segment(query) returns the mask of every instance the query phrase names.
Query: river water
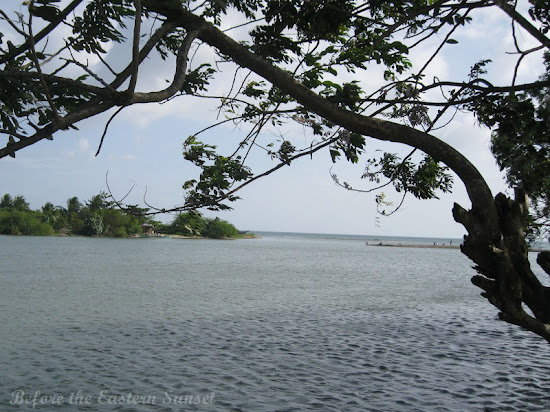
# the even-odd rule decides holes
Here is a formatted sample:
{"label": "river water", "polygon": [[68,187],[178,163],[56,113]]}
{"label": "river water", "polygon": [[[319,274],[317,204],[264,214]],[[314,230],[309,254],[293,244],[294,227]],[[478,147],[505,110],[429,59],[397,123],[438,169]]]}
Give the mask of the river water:
{"label": "river water", "polygon": [[483,300],[469,280],[473,273],[468,260],[456,249],[426,249],[365,246],[365,241],[292,236],[242,240],[119,239],[11,237],[0,235],[0,410],[89,410],[160,411],[193,410],[226,411],[506,411],[550,411],[550,345],[535,336],[496,320],[496,310]]}

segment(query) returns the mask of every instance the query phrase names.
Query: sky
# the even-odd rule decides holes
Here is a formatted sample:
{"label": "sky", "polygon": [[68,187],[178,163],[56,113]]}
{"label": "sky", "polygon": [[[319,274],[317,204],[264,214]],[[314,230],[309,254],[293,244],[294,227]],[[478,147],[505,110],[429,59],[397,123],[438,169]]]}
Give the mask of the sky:
{"label": "sky", "polygon": [[[130,203],[142,203],[144,198],[150,204],[160,208],[169,208],[183,203],[182,183],[197,176],[197,169],[182,158],[182,144],[187,137],[216,121],[219,115],[211,101],[182,98],[160,105],[142,105],[125,109],[111,123],[99,157],[94,156],[110,113],[77,123],[79,130],[64,131],[56,134],[53,141],[42,141],[17,153],[15,160],[8,157],[0,160],[1,185],[0,194],[23,195],[35,210],[49,201],[57,205],[65,205],[68,198],[76,195],[82,202],[107,189],[107,181],[115,197],[122,198],[133,187],[126,200]],[[409,197],[399,211],[387,218],[376,214],[375,193],[360,194],[347,191],[337,186],[330,177],[331,171],[338,174],[339,179],[370,187],[358,179],[364,169],[364,163],[352,166],[342,163],[332,164],[328,151],[322,151],[311,158],[303,159],[246,187],[238,194],[242,199],[232,204],[234,210],[227,212],[204,212],[210,216],[218,216],[229,221],[242,230],[399,236],[457,238],[465,234],[464,228],[453,221],[451,212],[454,201],[468,208],[470,204],[461,181],[456,178],[453,193],[440,195],[440,199],[422,201]],[[514,63],[513,56],[504,53],[515,51],[509,23],[503,14],[491,8],[491,12],[483,11],[475,14],[473,23],[453,36],[459,43],[435,60],[427,76],[466,78],[471,65],[482,58],[492,58],[490,77],[495,84],[506,84],[510,82]],[[490,131],[477,125],[470,114],[458,114],[448,126],[433,133],[459,150],[480,170],[494,193],[511,193],[489,150]],[[170,78],[172,66],[157,59],[150,59],[140,72],[139,91],[166,87],[165,79]],[[246,126],[228,123],[200,136],[206,141],[227,151],[236,146],[247,130]],[[525,60],[520,68],[519,80],[535,80],[542,70],[539,56]],[[367,151],[371,156],[378,148],[405,154],[409,150],[402,145],[389,145],[367,138]],[[123,67],[130,58],[128,50],[120,46],[114,46],[107,57],[116,66]],[[282,130],[286,138],[306,142],[309,136],[299,126],[293,125]],[[251,160],[255,170],[262,171],[276,164],[261,151]],[[411,55],[412,62],[419,65],[428,57],[428,48],[414,51]],[[231,81],[231,71],[217,79],[213,89],[221,88]],[[200,48],[196,60],[212,58],[208,50]],[[520,33],[520,39],[526,45],[532,44],[529,36]],[[400,197],[386,190],[389,199],[398,202]],[[170,220],[171,216],[159,216],[159,220]],[[90,61],[99,71],[101,64]]]}

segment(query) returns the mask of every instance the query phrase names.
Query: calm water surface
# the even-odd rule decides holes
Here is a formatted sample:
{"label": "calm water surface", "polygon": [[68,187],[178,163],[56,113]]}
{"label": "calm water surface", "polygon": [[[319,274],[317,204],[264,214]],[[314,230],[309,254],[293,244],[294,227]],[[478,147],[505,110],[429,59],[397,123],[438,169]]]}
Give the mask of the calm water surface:
{"label": "calm water surface", "polygon": [[326,410],[331,411],[550,411],[550,346],[539,338],[496,320],[496,310],[483,300],[469,280],[473,273],[469,261],[456,250],[368,247],[360,240],[280,237],[236,241],[143,239],[41,238],[0,236],[0,410],[82,410],[167,411],[175,410],[282,411]]}

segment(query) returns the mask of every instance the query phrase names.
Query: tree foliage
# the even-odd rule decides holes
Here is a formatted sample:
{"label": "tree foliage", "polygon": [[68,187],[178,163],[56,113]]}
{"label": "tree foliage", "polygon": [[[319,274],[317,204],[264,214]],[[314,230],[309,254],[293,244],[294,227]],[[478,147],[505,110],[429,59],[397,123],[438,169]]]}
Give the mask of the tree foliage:
{"label": "tree foliage", "polygon": [[76,196],[67,200],[67,208],[55,206],[50,202],[46,202],[40,209],[35,211],[30,209],[24,197],[20,195],[13,197],[9,194],[4,194],[0,203],[0,234],[41,236],[59,233],[88,236],[98,236],[127,237],[131,235],[140,235],[144,224],[152,225],[157,232],[194,237],[205,237],[218,239],[238,237],[238,230],[230,222],[217,218],[206,218],[196,210],[176,215],[170,224],[166,225],[153,220],[147,214],[148,210],[134,206],[131,213],[120,209],[106,192],[100,192],[83,205]]}
{"label": "tree foliage", "polygon": [[[201,169],[199,176],[184,183],[185,204],[171,209],[152,209],[150,213],[191,211],[199,208],[226,209],[241,188],[298,160],[326,148],[333,162],[344,159],[353,163],[366,162],[364,178],[378,189],[391,184],[405,197],[436,198],[438,191],[450,191],[451,171],[464,183],[472,204],[470,211],[455,204],[452,215],[468,232],[462,251],[475,262],[479,274],[472,279],[507,322],[518,324],[550,340],[550,310],[546,290],[530,269],[523,230],[529,219],[524,193],[528,192],[535,200],[535,210],[544,218],[547,202],[547,129],[547,92],[550,82],[548,76],[521,82],[518,74],[527,57],[550,50],[548,2],[528,0],[522,9],[511,1],[435,0],[402,1],[302,0],[205,1],[159,0],[74,0],[62,8],[54,0],[26,1],[27,11],[2,11],[4,23],[0,47],[0,131],[5,137],[0,157],[12,156],[59,131],[77,127],[76,122],[116,108],[114,116],[130,105],[168,101],[175,98],[216,99],[225,118],[216,124],[232,122],[242,127],[243,136],[235,150],[222,151],[199,137],[214,124],[186,139],[183,156]],[[488,10],[510,18],[517,61],[509,83],[494,85],[488,76],[489,60],[467,61],[468,52],[463,52],[465,68],[471,68],[468,76],[441,78],[426,75],[439,56],[449,49],[461,47],[456,35],[479,12]],[[454,148],[434,135],[460,110],[476,114],[480,122],[494,128],[493,149],[500,166],[508,172],[509,183],[521,186],[514,201],[501,194],[494,197],[479,171]],[[152,91],[138,87],[142,62],[156,56],[174,66],[173,75],[164,88]],[[367,138],[410,145],[411,153],[402,158],[390,153],[368,154]],[[126,44],[131,56],[121,70],[110,65],[110,46]],[[92,211],[85,217],[75,204],[67,220],[82,227],[100,227]],[[274,161],[274,167],[260,171],[252,170],[248,161],[258,149]],[[218,93],[211,82],[229,67],[235,71],[227,90]],[[301,126],[307,138],[289,138],[289,124]],[[216,61],[200,60],[199,47],[215,50]],[[429,57],[416,67],[411,56],[420,49]],[[528,37],[537,45],[522,49],[520,37]],[[63,27],[70,27],[71,34],[58,42]],[[97,152],[108,134],[107,126]],[[88,63],[92,57],[99,62],[96,66]],[[381,194],[379,204],[389,204]],[[97,214],[105,224],[105,215]]]}
{"label": "tree foliage", "polygon": [[0,234],[19,235],[30,235],[37,236],[52,235],[54,231],[51,225],[42,221],[39,215],[34,213],[13,209],[12,210],[0,209]]}
{"label": "tree foliage", "polygon": [[[115,207],[113,202],[108,201],[109,196],[105,192],[101,192],[82,205],[76,196],[67,200],[67,208],[60,206],[55,206],[50,202],[46,202],[40,210],[31,210],[25,198],[21,195],[13,197],[8,194],[3,195],[0,205],[0,234],[21,235],[52,235],[56,233],[90,236],[106,236],[125,237],[129,235],[136,235],[141,233],[143,224],[151,222],[151,218],[146,216],[138,216],[134,213],[130,214]],[[147,212],[143,208],[140,212]]]}
{"label": "tree foliage", "polygon": [[[469,105],[476,115],[480,122],[493,129],[491,149],[500,168],[506,172],[507,179],[510,185],[523,188],[531,199],[531,213],[529,224],[530,235],[534,240],[544,235],[550,238],[550,90],[547,86],[522,92],[490,96],[473,101]],[[544,57],[546,71],[540,78],[540,82],[547,82],[550,78],[550,53],[546,52]]]}
{"label": "tree foliage", "polygon": [[193,211],[185,213],[181,213],[177,215],[167,229],[169,233],[177,234],[187,236],[201,236],[204,231],[206,226],[206,222],[200,213]]}
{"label": "tree foliage", "polygon": [[217,239],[228,238],[232,238],[237,236],[238,230],[230,223],[224,220],[217,218],[212,219],[207,219],[205,228],[202,234],[206,237]]}
{"label": "tree foliage", "polygon": [[170,224],[162,228],[162,231],[166,233],[192,237],[204,237],[216,239],[233,238],[237,237],[238,231],[235,226],[228,222],[217,217],[215,218],[206,218],[200,213],[196,211],[189,211],[191,212],[181,213],[176,216]]}

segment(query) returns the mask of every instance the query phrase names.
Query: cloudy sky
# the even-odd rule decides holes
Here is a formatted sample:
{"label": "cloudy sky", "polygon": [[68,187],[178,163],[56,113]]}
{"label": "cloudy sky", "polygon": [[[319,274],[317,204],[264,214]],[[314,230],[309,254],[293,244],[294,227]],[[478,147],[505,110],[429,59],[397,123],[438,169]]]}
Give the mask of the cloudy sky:
{"label": "cloudy sky", "polygon": [[[141,203],[145,194],[149,204],[166,208],[183,203],[181,184],[197,176],[197,170],[182,158],[182,144],[187,137],[216,121],[218,114],[214,106],[206,101],[181,98],[165,104],[133,107],[124,110],[111,124],[100,155],[94,156],[109,113],[77,124],[80,130],[56,133],[53,141],[43,141],[17,153],[16,159],[6,158],[0,160],[0,172],[3,176],[0,193],[23,194],[34,209],[49,201],[64,206],[68,197],[77,196],[83,202],[106,188],[106,174],[113,193],[121,198],[134,185],[129,203]],[[330,176],[331,161],[328,152],[320,152],[311,159],[304,159],[250,185],[239,194],[243,199],[233,204],[234,210],[217,214],[242,229],[253,230],[354,234],[447,237],[460,237],[465,233],[463,228],[452,220],[451,210],[454,201],[468,207],[469,202],[461,182],[456,182],[453,193],[441,195],[439,200],[421,201],[409,198],[398,212],[390,217],[376,216],[375,193],[366,195],[348,192],[336,186]],[[458,80],[465,79],[471,65],[482,58],[492,58],[490,77],[495,84],[509,84],[515,60],[504,52],[514,52],[510,25],[505,16],[497,10],[476,12],[473,23],[452,36],[461,42],[451,48],[431,65],[429,76],[452,77]],[[434,134],[457,148],[479,168],[494,192],[508,190],[488,148],[490,132],[476,125],[470,115],[458,115],[449,125]],[[153,58],[142,68],[139,88],[151,90],[165,87],[165,80],[171,76],[171,66]],[[223,148],[235,147],[247,131],[246,127],[229,124],[203,134],[202,138]],[[363,168],[362,164],[353,167],[339,162],[333,169],[343,181],[357,182]],[[520,80],[535,79],[541,72],[540,56],[524,61],[519,73]],[[108,59],[121,67],[129,60],[129,50],[115,46],[109,52]],[[258,152],[251,162],[258,172],[276,164],[264,154]],[[368,155],[380,148],[406,154],[406,147],[382,145],[374,140],[367,140]],[[285,138],[306,141],[307,137],[299,126],[290,126],[284,130]],[[420,65],[428,56],[428,49],[415,50],[410,59]],[[217,87],[229,81],[232,71],[218,79]],[[527,46],[531,40],[527,34],[519,37]],[[201,48],[202,57],[208,59],[208,51]],[[388,190],[389,199],[400,200]],[[160,220],[171,219],[167,215]]]}

